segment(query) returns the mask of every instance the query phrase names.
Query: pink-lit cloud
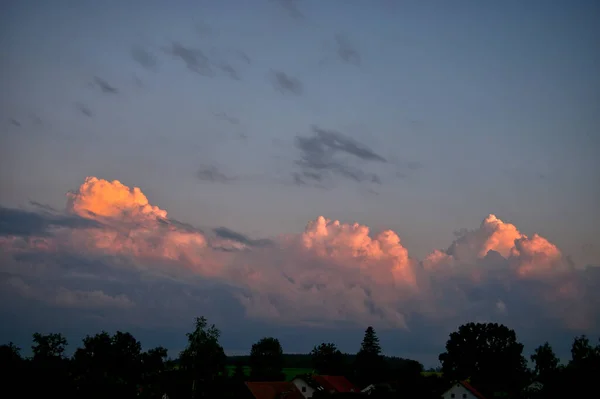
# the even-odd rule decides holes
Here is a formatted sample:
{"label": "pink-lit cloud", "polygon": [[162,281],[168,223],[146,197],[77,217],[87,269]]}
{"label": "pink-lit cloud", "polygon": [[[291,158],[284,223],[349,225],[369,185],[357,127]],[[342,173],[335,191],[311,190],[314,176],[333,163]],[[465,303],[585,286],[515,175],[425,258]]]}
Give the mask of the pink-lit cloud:
{"label": "pink-lit cloud", "polygon": [[347,322],[410,329],[414,317],[430,319],[437,322],[458,317],[465,313],[477,318],[510,317],[531,306],[546,316],[571,327],[585,329],[598,323],[597,318],[587,316],[598,310],[591,307],[579,269],[575,268],[554,244],[538,234],[525,235],[513,224],[504,222],[494,215],[487,216],[478,228],[464,232],[445,250],[434,250],[422,261],[411,257],[397,233],[390,230],[374,233],[365,225],[343,223],[320,216],[306,225],[304,231],[275,238],[267,245],[252,245],[252,241],[206,233],[169,219],[166,211],[150,203],[139,188],[131,188],[120,182],[88,177],[78,189],[68,194],[66,214],[95,223],[55,222],[45,230],[23,234],[7,233],[0,237],[0,271],[12,276],[4,284],[18,294],[59,306],[96,308],[107,307],[133,309],[138,307],[125,292],[107,294],[99,288],[66,289],[55,279],[47,284],[58,284],[51,295],[40,295],[20,278],[45,278],[60,269],[62,279],[87,274],[101,280],[104,270],[95,266],[85,270],[61,269],[61,265],[74,258],[97,259],[105,267],[174,279],[193,285],[196,280],[217,282],[228,287],[249,318],[301,324]]}

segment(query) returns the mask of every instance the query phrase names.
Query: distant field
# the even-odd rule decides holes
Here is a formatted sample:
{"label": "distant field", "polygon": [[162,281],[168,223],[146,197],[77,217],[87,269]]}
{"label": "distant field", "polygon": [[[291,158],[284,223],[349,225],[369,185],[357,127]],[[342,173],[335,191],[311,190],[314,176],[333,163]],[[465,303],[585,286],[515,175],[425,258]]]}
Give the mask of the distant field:
{"label": "distant field", "polygon": [[439,377],[441,377],[443,375],[442,372],[428,371],[424,371],[426,372],[422,372],[421,375],[426,376],[431,376],[435,375]]}
{"label": "distant field", "polygon": [[[310,373],[312,372],[312,369],[308,368],[283,368],[283,371],[286,377],[287,382],[288,381],[295,377],[296,375]],[[234,374],[235,370],[235,366],[227,366],[227,369],[230,376]],[[250,367],[246,366],[245,365],[244,370],[245,374],[248,375],[250,374]]]}

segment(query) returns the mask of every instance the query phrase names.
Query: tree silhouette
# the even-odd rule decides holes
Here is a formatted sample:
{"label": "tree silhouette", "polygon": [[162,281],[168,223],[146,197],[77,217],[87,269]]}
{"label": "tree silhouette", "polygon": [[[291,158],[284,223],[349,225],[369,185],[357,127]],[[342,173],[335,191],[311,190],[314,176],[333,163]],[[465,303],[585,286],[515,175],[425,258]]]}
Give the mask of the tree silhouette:
{"label": "tree silhouette", "polygon": [[380,345],[379,340],[373,327],[369,326],[365,331],[364,337],[360,349],[357,354],[355,360],[355,367],[356,379],[360,385],[364,385],[382,382],[386,380],[388,376],[388,371],[385,360],[381,354],[382,350]]}
{"label": "tree silhouette", "polygon": [[142,381],[142,360],[141,343],[134,338],[130,333],[117,331],[112,337],[104,331],[93,336],[86,336],[83,340],[83,347],[77,349],[73,357],[73,364],[79,374],[78,379],[78,390],[88,397],[117,396],[135,396],[137,387]]}
{"label": "tree silhouette", "polygon": [[280,343],[278,339],[270,337],[264,337],[256,343],[252,345],[249,362],[250,362],[251,373],[250,378],[254,381],[283,381],[286,375],[282,372],[283,366],[283,351]]}
{"label": "tree silhouette", "polygon": [[379,343],[379,339],[377,336],[373,327],[371,325],[366,329],[359,353],[374,355],[380,355],[382,350]]}
{"label": "tree silhouette", "polygon": [[52,395],[60,393],[65,396],[70,395],[69,361],[64,355],[67,344],[66,338],[61,334],[46,334],[34,333],[32,349],[33,355],[31,362],[31,370],[32,378],[36,379],[36,384],[31,386],[31,395],[50,394]]}
{"label": "tree silhouette", "polygon": [[327,375],[342,375],[344,372],[344,356],[337,348],[335,344],[331,343],[322,343],[319,345],[314,347],[311,353],[313,367],[318,374]]}
{"label": "tree silhouette", "polygon": [[547,383],[550,379],[554,378],[558,369],[559,361],[549,343],[545,342],[544,344],[535,349],[534,353],[530,357],[535,366],[534,372],[538,379],[542,384]]}
{"label": "tree silhouette", "polygon": [[220,332],[214,324],[209,327],[206,317],[197,317],[195,320],[195,326],[194,331],[186,334],[188,339],[188,346],[180,353],[181,364],[191,378],[192,382],[192,397],[208,395],[215,390],[221,376],[225,375],[225,366],[226,356],[222,347],[219,342]]}
{"label": "tree silhouette", "polygon": [[20,348],[15,345],[11,342],[0,346],[0,374],[4,379],[8,386],[15,383],[24,374],[25,362],[20,353]]}
{"label": "tree silhouette", "polygon": [[522,354],[523,345],[517,341],[515,332],[505,326],[494,323],[468,323],[459,327],[458,331],[450,334],[450,338],[446,344],[446,352],[439,355],[444,376],[452,380],[470,379],[479,390],[492,396],[495,392],[515,393],[520,391],[526,381],[527,375],[526,361]]}
{"label": "tree silhouette", "polygon": [[33,356],[34,360],[42,360],[63,358],[63,355],[67,345],[67,339],[61,334],[52,334],[43,335],[39,333],[33,333],[33,339],[34,345],[32,346]]}

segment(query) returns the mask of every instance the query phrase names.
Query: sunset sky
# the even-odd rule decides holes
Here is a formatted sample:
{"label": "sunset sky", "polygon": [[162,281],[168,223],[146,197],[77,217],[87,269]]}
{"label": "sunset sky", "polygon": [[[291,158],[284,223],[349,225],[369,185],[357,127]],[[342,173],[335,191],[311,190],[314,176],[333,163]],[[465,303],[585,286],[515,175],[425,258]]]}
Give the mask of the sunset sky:
{"label": "sunset sky", "polygon": [[174,352],[181,349],[194,316],[205,315],[223,330],[222,344],[229,353],[248,351],[253,342],[266,335],[279,337],[286,352],[306,352],[322,341],[334,341],[345,351],[356,352],[366,325],[376,327],[386,353],[415,358],[433,367],[449,333],[466,321],[495,321],[513,327],[529,349],[547,339],[564,351],[575,334],[600,335],[600,24],[600,4],[595,1],[451,1],[332,0],[78,1],[8,0],[0,5],[0,292],[1,344],[11,340],[28,349],[32,331],[63,331],[76,346],[84,334],[117,329],[132,331],[145,345],[162,344]]}

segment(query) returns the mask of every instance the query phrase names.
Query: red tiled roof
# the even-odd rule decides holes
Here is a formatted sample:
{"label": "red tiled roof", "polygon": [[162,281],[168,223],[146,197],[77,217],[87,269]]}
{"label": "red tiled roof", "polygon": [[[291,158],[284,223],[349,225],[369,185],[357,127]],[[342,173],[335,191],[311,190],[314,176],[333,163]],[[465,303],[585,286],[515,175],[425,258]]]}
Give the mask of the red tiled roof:
{"label": "red tiled roof", "polygon": [[459,383],[466,389],[479,399],[486,399],[485,397],[466,381],[460,381]]}
{"label": "red tiled roof", "polygon": [[333,390],[340,393],[359,392],[359,390],[349,381],[345,377],[341,376],[315,375],[314,374],[313,379],[322,386],[325,390],[329,391]]}
{"label": "red tiled roof", "polygon": [[292,382],[246,382],[245,384],[256,399],[304,399],[304,397]]}

